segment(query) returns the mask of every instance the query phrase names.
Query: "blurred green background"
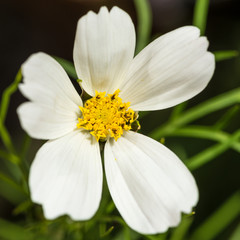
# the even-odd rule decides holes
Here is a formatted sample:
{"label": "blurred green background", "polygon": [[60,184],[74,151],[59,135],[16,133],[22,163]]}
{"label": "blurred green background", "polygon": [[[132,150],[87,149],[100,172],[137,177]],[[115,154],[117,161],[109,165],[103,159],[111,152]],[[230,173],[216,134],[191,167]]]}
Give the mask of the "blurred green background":
{"label": "blurred green background", "polygon": [[[33,53],[40,51],[72,61],[72,55],[76,26],[78,19],[90,10],[97,12],[103,4],[110,8],[116,5],[130,14],[136,27],[138,26],[137,16],[133,0],[56,0],[52,1],[0,0],[0,51],[1,55],[0,62],[1,69],[0,94],[2,95],[3,91],[14,79],[22,63]],[[229,149],[212,161],[193,172],[200,190],[200,200],[196,210],[195,218],[192,229],[199,225],[210,215],[240,187],[240,154],[231,149]],[[211,0],[210,4],[205,33],[210,43],[209,51],[228,50],[240,50],[240,0]],[[179,27],[192,24],[195,0],[149,0],[153,16],[152,22],[153,24],[151,36],[151,40],[160,35]],[[240,86],[240,58],[237,57],[229,60],[218,62],[214,76],[207,88],[196,97],[188,102],[187,109],[203,101]],[[165,144],[184,160],[215,144],[213,141],[194,138],[180,137],[166,137]],[[16,108],[25,100],[17,91],[12,97],[9,111],[6,120],[6,126],[13,138],[14,144],[18,146],[23,137],[23,133],[16,114]],[[172,109],[168,109],[151,113],[141,121],[142,133],[147,134],[168,120]],[[14,208],[14,200],[10,201],[0,195],[0,217],[14,222],[21,221],[21,215],[16,217],[11,214]],[[213,125],[228,109],[223,109],[198,120],[193,124],[209,126]],[[229,235],[240,224],[240,217],[238,213],[238,217],[215,239],[223,240],[228,239]],[[240,111],[237,110],[235,116],[225,130],[230,133],[240,128]],[[33,159],[37,150],[43,142],[34,140],[28,155],[29,162]],[[1,160],[0,168],[5,169],[7,164]],[[0,192],[6,191],[5,186],[0,183]],[[239,103],[233,106],[239,109]],[[17,200],[17,196],[12,197]]]}

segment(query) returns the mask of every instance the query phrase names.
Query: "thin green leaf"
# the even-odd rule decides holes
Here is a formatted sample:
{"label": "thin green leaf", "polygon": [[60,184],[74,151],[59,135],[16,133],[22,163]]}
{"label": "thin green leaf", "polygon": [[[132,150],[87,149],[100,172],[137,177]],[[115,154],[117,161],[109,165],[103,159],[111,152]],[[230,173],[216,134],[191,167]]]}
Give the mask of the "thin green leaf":
{"label": "thin green leaf", "polygon": [[229,240],[239,240],[240,238],[240,224],[239,224],[236,229],[235,229],[233,233],[230,237]]}
{"label": "thin green leaf", "polygon": [[177,124],[180,125],[186,124],[202,117],[206,115],[214,112],[240,102],[240,88],[238,88],[225,93],[224,93],[211,99],[204,102],[186,111],[180,118],[176,120]]}
{"label": "thin green leaf", "polygon": [[16,215],[26,212],[33,206],[33,204],[29,199],[27,200],[22,202],[13,210],[13,214]]}
{"label": "thin green leaf", "polygon": [[240,131],[237,131],[228,139],[229,140],[222,143],[219,143],[205,150],[200,153],[189,159],[185,162],[190,170],[194,170],[200,167],[214,159],[221,154],[227,150],[233,143],[234,142],[239,139],[240,135]]}
{"label": "thin green leaf", "polygon": [[0,108],[0,120],[2,125],[4,125],[5,120],[9,105],[10,99],[12,94],[17,90],[18,84],[21,81],[22,77],[21,70],[19,70],[15,78],[14,82],[7,87],[4,91],[2,95],[1,103]]}
{"label": "thin green leaf", "polygon": [[193,233],[190,239],[193,240],[210,240],[214,239],[238,216],[239,216],[240,212],[240,193],[238,192],[233,195],[215,212],[196,229]]}
{"label": "thin green leaf", "polygon": [[99,226],[99,232],[100,238],[106,231],[106,223],[100,223]]}
{"label": "thin green leaf", "polygon": [[186,102],[188,101],[184,102],[174,107],[172,112],[171,114],[170,121],[172,121],[180,116],[180,115],[186,107],[188,102]]}
{"label": "thin green leaf", "polygon": [[131,231],[130,229],[121,217],[117,216],[102,216],[100,220],[102,221],[100,222],[110,222],[112,224],[114,222],[116,222],[123,226],[124,239],[129,240],[131,240]]}
{"label": "thin green leaf", "polygon": [[103,238],[107,236],[113,231],[114,227],[115,226],[111,226],[109,229],[102,234],[101,233],[100,238]]}
{"label": "thin green leaf", "polygon": [[9,187],[13,189],[14,191],[17,190],[17,191],[22,193],[25,194],[27,193],[25,192],[24,192],[22,188],[20,188],[18,184],[13,181],[12,179],[2,172],[0,172],[0,180],[1,180],[7,184],[8,186]]}
{"label": "thin green leaf", "polygon": [[111,202],[107,205],[106,209],[106,213],[108,214],[113,213],[111,212],[115,209],[115,205],[113,201],[109,201]]}
{"label": "thin green leaf", "polygon": [[138,24],[137,31],[137,39],[136,54],[142,50],[148,43],[150,39],[151,30],[152,26],[152,12],[148,0],[134,0],[135,8],[136,8]]}
{"label": "thin green leaf", "polygon": [[27,194],[24,190],[24,189],[19,186],[21,185],[19,185],[3,172],[0,172],[0,195],[7,200],[13,204],[19,204],[19,203],[27,198]]}
{"label": "thin green leaf", "polygon": [[189,216],[187,216],[183,218],[181,223],[180,224],[177,228],[173,229],[173,232],[172,232],[170,240],[182,240],[186,239],[185,237],[192,223],[194,218]]}
{"label": "thin green leaf", "polygon": [[228,126],[233,117],[239,112],[240,106],[238,105],[236,105],[232,107],[216,122],[218,123],[215,123],[214,128],[217,129],[223,129]]}
{"label": "thin green leaf", "polygon": [[129,231],[131,230],[128,228],[129,233],[127,234],[129,234],[126,238],[126,232],[122,231],[118,231],[116,235],[116,232],[114,237],[114,235],[110,235],[112,236],[108,239],[113,240],[124,240],[122,239],[127,240],[140,240],[139,238],[139,234],[133,231]]}
{"label": "thin green leaf", "polygon": [[200,138],[212,140],[216,141],[223,142],[227,141],[230,135],[219,130],[216,130],[211,127],[205,126],[194,125],[190,125],[176,130],[168,136],[192,137],[195,138]]}
{"label": "thin green leaf", "polygon": [[[8,161],[7,163],[6,161],[6,167],[7,165],[8,169],[14,178],[16,178],[16,180],[19,180],[21,177],[23,187],[25,192],[28,193],[27,177],[28,173],[28,166],[25,166],[26,163],[22,161],[21,160],[17,155],[13,153],[9,153],[2,150],[0,150],[0,158],[1,158]],[[13,152],[15,152],[14,149]],[[14,165],[14,166],[12,165],[13,163]]]}
{"label": "thin green leaf", "polygon": [[217,144],[213,146],[212,146],[196,155],[185,161],[185,163],[191,171],[195,170],[204,165],[223,153],[227,150],[229,146],[226,144]]}
{"label": "thin green leaf", "polygon": [[154,130],[149,134],[152,138],[156,139],[160,139],[161,137],[166,136],[173,133],[175,130],[185,125],[202,117],[206,115],[227,107],[231,106],[231,105],[240,103],[240,88],[238,88],[225,93],[220,95],[204,102],[192,108],[187,110],[184,112],[177,118],[159,127]]}
{"label": "thin green leaf", "polygon": [[207,20],[208,11],[209,5],[209,0],[196,0],[194,11],[193,21],[193,25],[197,26],[200,30],[201,31],[201,35],[204,35],[205,33],[206,26]]}
{"label": "thin green leaf", "polygon": [[220,61],[231,59],[239,56],[239,52],[235,50],[227,50],[225,51],[216,51],[214,52],[215,58],[215,59],[217,62]]}
{"label": "thin green leaf", "polygon": [[54,57],[56,61],[58,61],[61,66],[62,66],[69,76],[75,79],[77,79],[78,78],[74,67],[73,63],[69,61],[59,57],[53,56]]}
{"label": "thin green leaf", "polygon": [[0,149],[0,158],[4,159],[16,165],[19,164],[20,160],[19,160],[18,156],[15,155],[7,152],[3,150]]}
{"label": "thin green leaf", "polygon": [[[24,138],[22,142],[21,151],[19,155],[21,160],[21,171],[25,174],[23,175],[28,176],[29,174],[29,167],[30,169],[29,163],[26,156],[28,151],[31,144],[32,139],[27,135],[29,134],[26,134],[25,133]],[[27,187],[26,185],[25,188]]]}
{"label": "thin green leaf", "polygon": [[13,83],[8,86],[4,91],[2,97],[0,107],[0,136],[5,146],[10,152],[14,152],[14,147],[13,147],[10,135],[4,125],[8,109],[10,101],[11,95],[17,90],[18,84],[21,81],[22,77],[21,73],[21,69],[20,69],[17,74]]}
{"label": "thin green leaf", "polygon": [[12,223],[2,219],[0,219],[0,238],[6,240],[31,240],[36,239],[33,234],[27,231],[23,228],[18,225]]}
{"label": "thin green leaf", "polygon": [[[169,136],[175,136],[186,137],[199,138],[211,140],[216,141],[223,143],[228,141],[231,136],[231,135],[222,131],[215,129],[211,127],[201,126],[188,126],[186,127],[180,128],[171,133]],[[236,151],[240,153],[240,142],[236,140],[232,142],[231,147],[232,148]]]}
{"label": "thin green leaf", "polygon": [[28,134],[25,134],[24,137],[23,142],[22,140],[21,152],[20,154],[21,158],[25,158],[28,150],[30,146],[31,142],[32,139],[30,138]]}
{"label": "thin green leaf", "polygon": [[156,235],[145,235],[145,238],[151,240],[166,240],[167,238],[168,232],[165,233]]}
{"label": "thin green leaf", "polygon": [[[2,150],[0,150],[0,158],[7,160],[6,165],[8,168],[8,169],[12,175],[15,179],[16,180],[20,180],[21,177],[23,187],[23,191],[27,194],[28,192],[27,177],[26,177],[28,172],[27,167],[25,168],[23,165],[23,163],[20,158],[16,155],[15,154],[6,152]],[[2,180],[6,180],[7,179],[3,177],[4,175],[3,173],[2,178]],[[13,163],[14,165],[14,166],[12,165]],[[1,172],[0,174],[1,175]],[[1,180],[1,177],[0,178]]]}
{"label": "thin green leaf", "polygon": [[5,147],[7,148],[9,152],[13,153],[15,152],[14,147],[13,147],[11,138],[9,133],[6,128],[2,123],[1,118],[0,120],[0,136]]}
{"label": "thin green leaf", "polygon": [[123,226],[127,226],[123,219],[121,217],[117,216],[102,216],[100,220],[103,222],[108,222],[113,223],[111,222],[116,222],[122,225]]}

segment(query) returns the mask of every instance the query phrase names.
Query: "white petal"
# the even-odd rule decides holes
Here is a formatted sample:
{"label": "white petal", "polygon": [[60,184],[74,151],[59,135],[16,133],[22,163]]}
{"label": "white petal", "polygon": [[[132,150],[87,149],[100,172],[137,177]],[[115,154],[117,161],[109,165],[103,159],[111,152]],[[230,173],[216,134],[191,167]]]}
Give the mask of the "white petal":
{"label": "white petal", "polygon": [[32,102],[23,104],[17,110],[20,120],[22,126],[31,137],[43,139],[51,139],[59,137],[73,130],[76,126],[77,119],[80,114],[79,106],[82,106],[82,100],[76,91],[67,75],[60,65],[51,57],[43,53],[33,54],[22,66],[23,83],[18,86],[23,95]]}
{"label": "white petal", "polygon": [[135,230],[144,234],[151,234],[164,232],[170,227],[176,226],[180,222],[181,212],[189,213],[198,200],[198,190],[194,179],[189,171],[174,153],[158,142],[150,138],[140,134],[132,132],[128,132],[116,142],[113,139],[106,143],[105,150],[105,167],[107,180],[111,195],[118,210],[128,225]]}
{"label": "white petal", "polygon": [[214,55],[207,51],[208,43],[207,39],[204,37],[199,37],[199,30],[195,27],[190,26],[180,28],[162,36],[155,40],[139,53],[134,59],[129,69],[128,75],[120,88],[121,92],[121,97],[126,101],[131,101],[131,108],[137,111],[142,110],[151,110],[164,109],[176,105],[193,97],[204,89],[212,77],[215,67]]}
{"label": "white petal", "polygon": [[126,71],[126,69],[133,58],[135,45],[135,32],[133,23],[129,15],[117,7],[113,7],[109,13],[106,7],[102,7],[97,15],[91,11],[85,16],[80,19],[78,23],[74,47],[74,63],[78,76],[82,81],[81,85],[88,94],[92,96],[95,95],[95,90],[102,92],[113,93],[118,87]]}
{"label": "white petal", "polygon": [[85,220],[91,218],[98,209],[101,197],[102,187],[102,169],[99,145],[95,139],[89,133],[80,131],[75,131],[57,140],[49,141],[41,147],[36,156],[30,170],[30,188],[32,200],[35,202],[43,205],[44,214],[47,219],[52,219],[65,214],[69,214],[73,220]]}
{"label": "white petal", "polygon": [[39,139],[54,139],[62,136],[76,129],[77,121],[77,115],[73,116],[69,115],[64,115],[64,112],[62,113],[57,112],[54,108],[49,108],[31,102],[27,102],[20,105],[17,110],[22,128],[28,133],[31,137]]}

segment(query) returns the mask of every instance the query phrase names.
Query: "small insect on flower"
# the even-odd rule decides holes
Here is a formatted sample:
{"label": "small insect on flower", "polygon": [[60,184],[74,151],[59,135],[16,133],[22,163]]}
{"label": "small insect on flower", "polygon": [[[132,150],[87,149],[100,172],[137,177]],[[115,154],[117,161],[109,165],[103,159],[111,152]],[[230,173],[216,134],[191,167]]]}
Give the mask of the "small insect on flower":
{"label": "small insect on flower", "polygon": [[135,33],[134,26],[128,14],[117,7],[113,7],[110,12],[103,6],[97,14],[90,12],[78,21],[73,54],[74,62],[80,85],[91,98],[83,102],[62,67],[51,57],[43,53],[34,54],[22,65],[23,81],[18,88],[29,101],[20,105],[17,111],[23,128],[33,138],[49,140],[38,151],[30,169],[29,182],[32,200],[42,205],[46,219],[52,219],[67,213],[73,220],[86,220],[91,218],[97,210],[101,199],[103,175],[100,147],[104,142],[104,163],[107,182],[111,196],[122,217],[131,228],[141,233],[148,234],[160,233],[179,224],[182,213],[190,213],[198,200],[198,191],[194,178],[178,157],[161,143],[134,131],[135,126],[139,127],[137,120],[138,112],[163,109],[174,106],[193,97],[204,89],[212,77],[215,66],[214,55],[207,51],[208,43],[207,38],[199,36],[199,29],[192,26],[183,27],[159,37],[134,57],[135,41]]}

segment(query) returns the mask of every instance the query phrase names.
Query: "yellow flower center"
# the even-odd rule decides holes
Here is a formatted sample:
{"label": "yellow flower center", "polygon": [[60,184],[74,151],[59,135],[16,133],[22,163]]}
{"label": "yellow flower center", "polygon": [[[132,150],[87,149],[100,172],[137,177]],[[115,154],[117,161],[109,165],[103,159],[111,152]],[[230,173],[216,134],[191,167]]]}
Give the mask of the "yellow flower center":
{"label": "yellow flower center", "polygon": [[127,131],[131,129],[131,125],[135,120],[135,115],[133,110],[129,108],[130,103],[123,103],[121,98],[118,96],[120,91],[118,88],[113,94],[109,94],[105,96],[106,92],[99,92],[95,91],[95,97],[90,99],[85,102],[84,107],[79,107],[82,113],[82,118],[78,119],[77,128],[83,128],[90,131],[90,133],[95,137],[97,141],[101,140],[105,140],[109,137],[113,137],[116,141],[122,135],[124,130]]}

